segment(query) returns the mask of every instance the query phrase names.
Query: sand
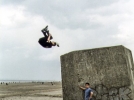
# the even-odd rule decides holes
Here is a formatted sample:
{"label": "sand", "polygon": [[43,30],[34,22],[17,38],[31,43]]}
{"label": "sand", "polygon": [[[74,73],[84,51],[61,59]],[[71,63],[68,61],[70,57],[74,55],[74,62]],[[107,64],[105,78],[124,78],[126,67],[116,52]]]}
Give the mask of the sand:
{"label": "sand", "polygon": [[54,82],[54,85],[51,84],[51,82],[47,82],[43,84],[41,83],[15,83],[17,84],[13,83],[9,83],[8,85],[4,84],[0,85],[0,100],[63,100],[62,97],[62,90],[61,83],[59,82]]}
{"label": "sand", "polygon": [[62,98],[50,97],[22,97],[14,96],[16,97],[12,97],[2,98],[4,99],[0,98],[0,100],[64,100]]}

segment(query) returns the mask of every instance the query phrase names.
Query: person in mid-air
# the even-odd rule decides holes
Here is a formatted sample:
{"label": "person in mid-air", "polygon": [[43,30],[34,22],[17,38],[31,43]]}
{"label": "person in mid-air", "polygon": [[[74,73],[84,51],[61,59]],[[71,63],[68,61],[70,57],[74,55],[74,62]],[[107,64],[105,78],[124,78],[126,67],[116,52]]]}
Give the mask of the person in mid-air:
{"label": "person in mid-air", "polygon": [[52,46],[56,46],[56,44],[59,48],[59,44],[57,42],[51,41],[49,40],[53,39],[52,35],[49,33],[48,26],[45,27],[45,28],[41,30],[44,35],[44,37],[40,38],[38,42],[39,42],[39,44],[45,48],[52,48]]}

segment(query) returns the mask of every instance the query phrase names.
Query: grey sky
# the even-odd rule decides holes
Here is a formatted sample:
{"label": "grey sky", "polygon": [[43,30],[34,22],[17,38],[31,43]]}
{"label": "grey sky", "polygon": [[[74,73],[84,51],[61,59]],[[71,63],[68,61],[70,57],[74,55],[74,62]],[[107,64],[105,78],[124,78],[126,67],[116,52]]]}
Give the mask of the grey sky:
{"label": "grey sky", "polygon": [[[134,14],[133,7],[134,1],[132,0],[72,0],[57,0],[1,0],[0,7],[1,5],[0,14],[0,46],[0,79],[26,79],[33,80],[31,79],[38,80],[61,80],[60,65],[60,55],[73,50],[83,49],[87,49],[106,46],[118,45],[122,44],[130,49],[134,52],[133,40],[134,36]],[[59,48],[55,47],[51,49],[45,49],[40,46],[37,42],[39,38],[43,36],[40,30],[47,25],[49,25],[50,32],[53,34],[54,40],[59,42],[61,47]]]}

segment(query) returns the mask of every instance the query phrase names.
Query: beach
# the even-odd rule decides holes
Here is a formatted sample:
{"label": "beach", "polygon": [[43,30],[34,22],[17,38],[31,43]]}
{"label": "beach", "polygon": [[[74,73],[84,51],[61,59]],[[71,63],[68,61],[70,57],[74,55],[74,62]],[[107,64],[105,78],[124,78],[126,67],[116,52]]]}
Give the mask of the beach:
{"label": "beach", "polygon": [[61,82],[30,82],[26,83],[8,83],[0,84],[0,100],[63,100],[62,97],[62,87]]}

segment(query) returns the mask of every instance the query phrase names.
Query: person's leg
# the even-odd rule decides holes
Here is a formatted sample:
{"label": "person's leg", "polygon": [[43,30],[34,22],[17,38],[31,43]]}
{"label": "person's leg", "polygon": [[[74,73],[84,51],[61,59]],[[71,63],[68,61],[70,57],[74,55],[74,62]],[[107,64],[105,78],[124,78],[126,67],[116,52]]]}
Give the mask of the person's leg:
{"label": "person's leg", "polygon": [[[50,34],[49,35],[48,24],[46,27],[41,30],[45,37],[48,37]],[[52,39],[52,38],[53,37],[49,38]]]}
{"label": "person's leg", "polygon": [[50,40],[54,38],[52,36],[49,32],[49,30],[45,32],[48,34],[46,35],[50,36]]}
{"label": "person's leg", "polygon": [[49,34],[50,36],[50,40],[53,39],[52,35],[48,32],[50,31],[45,32],[41,30],[44,35],[46,40],[48,40]]}
{"label": "person's leg", "polygon": [[45,31],[41,30],[44,36],[47,37],[48,37],[48,36]]}
{"label": "person's leg", "polygon": [[43,31],[48,31],[48,24],[46,27],[41,30]]}
{"label": "person's leg", "polygon": [[54,38],[52,36],[49,32],[48,27],[48,25],[43,29],[41,30],[45,37],[47,36],[48,37],[50,35],[50,40]]}

